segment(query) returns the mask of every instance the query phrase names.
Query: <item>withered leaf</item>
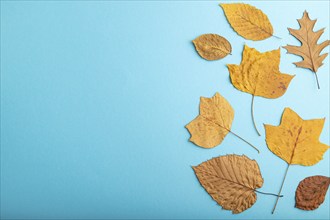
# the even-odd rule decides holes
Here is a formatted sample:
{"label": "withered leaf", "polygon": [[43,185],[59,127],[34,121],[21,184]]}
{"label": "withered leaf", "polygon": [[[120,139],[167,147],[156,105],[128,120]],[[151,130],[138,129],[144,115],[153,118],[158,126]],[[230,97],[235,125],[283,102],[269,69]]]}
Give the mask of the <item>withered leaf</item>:
{"label": "withered leaf", "polygon": [[238,34],[246,39],[251,40],[262,40],[273,36],[273,28],[267,16],[260,10],[248,4],[238,3],[233,3],[231,4],[220,4],[225,14],[227,19],[231,26]]}
{"label": "withered leaf", "polygon": [[[241,91],[246,92],[252,94],[252,102],[251,104],[252,116],[254,119],[253,112],[253,104],[254,96],[259,96],[272,99],[277,98],[283,95],[286,91],[291,81],[294,76],[289,75],[281,73],[279,69],[280,59],[280,49],[269,51],[262,53],[253,48],[251,48],[246,45],[244,47],[242,60],[240,65],[230,64],[227,65],[230,75],[231,81],[235,88]],[[254,122],[254,124],[259,136],[260,134]]]}
{"label": "withered leaf", "polygon": [[298,208],[304,210],[312,210],[316,209],[323,203],[330,183],[330,179],[329,177],[321,176],[317,175],[319,176],[314,176],[308,177],[301,181],[298,186],[296,192],[296,208]]}
{"label": "withered leaf", "polygon": [[311,20],[307,12],[305,11],[302,18],[297,20],[301,28],[297,30],[289,28],[288,29],[291,35],[292,35],[301,42],[301,46],[296,46],[288,45],[283,48],[287,49],[288,53],[294,54],[302,57],[303,61],[293,63],[298,67],[307,68],[314,72],[317,82],[318,88],[320,88],[316,73],[319,67],[323,64],[323,60],[327,57],[328,53],[320,54],[323,49],[330,44],[330,39],[318,44],[317,43],[320,37],[324,33],[324,28],[321,29],[315,32],[313,30],[315,24],[317,20]]}
{"label": "withered leaf", "polygon": [[[278,126],[265,125],[267,146],[273,153],[282,159],[288,164],[282,184],[283,185],[285,179],[290,165],[295,164],[307,166],[311,166],[323,159],[323,155],[329,148],[329,146],[320,142],[319,137],[323,128],[325,119],[303,120],[299,115],[289,108],[285,108],[280,125]],[[275,211],[277,200],[273,211]],[[280,195],[282,186],[279,192]]]}
{"label": "withered leaf", "polygon": [[196,50],[201,57],[207,60],[216,60],[224,58],[226,56],[231,53],[232,47],[231,49],[231,45],[228,40],[223,37],[216,34],[203,34],[195,39],[193,42],[195,46]]}
{"label": "withered leaf", "polygon": [[211,98],[200,97],[200,112],[198,116],[186,126],[191,135],[190,141],[199,146],[205,148],[212,148],[218,145],[223,141],[225,137],[229,132],[236,136],[247,143],[254,148],[259,152],[259,150],[251,144],[243,139],[235,133],[231,131],[231,127],[234,116],[234,110],[227,100],[218,93],[217,93]]}
{"label": "withered leaf", "polygon": [[244,211],[252,206],[256,202],[257,198],[255,191],[258,188],[262,187],[263,183],[263,179],[260,172],[259,167],[256,161],[252,160],[245,156],[231,155],[227,155],[214,158],[200,164],[200,165],[193,167],[196,175],[200,183],[208,193],[223,209],[230,210],[236,214]]}

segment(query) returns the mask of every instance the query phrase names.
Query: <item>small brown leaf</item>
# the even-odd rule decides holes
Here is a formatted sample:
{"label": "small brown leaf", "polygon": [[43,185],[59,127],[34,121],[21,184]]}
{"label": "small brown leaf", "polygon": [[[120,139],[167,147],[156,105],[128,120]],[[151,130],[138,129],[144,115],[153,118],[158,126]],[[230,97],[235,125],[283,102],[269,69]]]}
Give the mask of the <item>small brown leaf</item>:
{"label": "small brown leaf", "polygon": [[236,214],[244,211],[252,206],[257,201],[257,197],[255,190],[263,185],[263,179],[260,172],[259,167],[256,161],[252,160],[245,156],[241,156],[233,154],[214,158],[200,164],[200,165],[193,167],[196,175],[200,183],[208,193],[223,209],[230,210]]}
{"label": "small brown leaf", "polygon": [[224,58],[226,56],[231,53],[231,44],[223,37],[216,34],[205,34],[196,38],[193,42],[197,51],[201,57],[207,60],[216,60]]}
{"label": "small brown leaf", "polygon": [[324,201],[330,182],[330,178],[323,176],[312,176],[306,178],[300,182],[297,188],[296,193],[296,208],[298,208],[304,210],[313,210],[318,208]]}

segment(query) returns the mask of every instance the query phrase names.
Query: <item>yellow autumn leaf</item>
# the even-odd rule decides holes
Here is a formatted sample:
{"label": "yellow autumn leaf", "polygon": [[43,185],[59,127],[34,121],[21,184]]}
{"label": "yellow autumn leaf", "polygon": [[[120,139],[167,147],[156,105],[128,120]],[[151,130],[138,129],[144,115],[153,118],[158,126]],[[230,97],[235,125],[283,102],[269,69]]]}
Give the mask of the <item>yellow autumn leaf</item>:
{"label": "yellow autumn leaf", "polygon": [[297,20],[301,28],[296,30],[294,29],[288,28],[289,32],[296,38],[301,42],[301,46],[297,46],[289,45],[283,47],[287,49],[288,53],[294,54],[302,57],[303,59],[302,61],[294,63],[296,66],[309,69],[315,73],[317,83],[319,89],[320,88],[316,72],[317,72],[318,68],[323,65],[323,60],[327,57],[328,53],[323,53],[325,54],[320,55],[321,51],[330,44],[330,40],[327,40],[317,45],[319,39],[324,32],[324,28],[319,30],[315,32],[313,30],[315,24],[317,20],[311,20],[307,12],[305,11],[302,18]]}
{"label": "yellow autumn leaf", "polygon": [[203,34],[195,39],[193,42],[197,51],[201,57],[207,60],[217,60],[223,58],[229,54],[231,53],[231,46],[227,39],[223,37],[216,34]]}
{"label": "yellow autumn leaf", "polygon": [[266,14],[265,14],[260,10],[255,7],[248,4],[240,3],[231,3],[229,4],[220,4],[220,5],[224,11],[226,17],[231,26],[238,34],[246,39],[251,40],[257,41],[259,40],[263,40],[272,36],[273,36],[273,28]]}
{"label": "yellow autumn leaf", "polygon": [[[267,146],[273,153],[283,159],[288,164],[282,184],[283,187],[283,184],[290,165],[298,164],[297,165],[311,166],[323,159],[323,155],[329,148],[329,146],[320,142],[319,138],[323,128],[325,119],[303,120],[299,115],[289,108],[285,108],[280,125],[278,126],[265,125]],[[278,200],[277,199],[273,212],[274,212]],[[281,188],[279,194],[281,193],[282,187]]]}
{"label": "yellow autumn leaf", "polygon": [[227,100],[218,93],[217,93],[211,98],[200,97],[200,114],[192,121],[186,126],[191,135],[190,141],[199,146],[205,148],[212,148],[220,144],[228,133],[231,133],[245,142],[254,148],[259,152],[259,150],[251,144],[245,140],[235,133],[231,131],[231,126],[234,116],[234,110],[231,106]]}
{"label": "yellow autumn leaf", "polygon": [[[242,60],[240,65],[230,64],[227,65],[229,71],[232,84],[239,90],[245,92],[252,94],[252,101],[251,105],[252,117],[254,119],[253,110],[254,96],[259,96],[272,99],[277,98],[283,95],[286,91],[291,81],[294,76],[284,74],[279,71],[280,59],[280,49],[269,51],[262,53],[253,48],[251,48],[246,45],[245,44],[243,52]],[[256,129],[259,135],[260,135],[255,124],[254,120],[253,121]]]}

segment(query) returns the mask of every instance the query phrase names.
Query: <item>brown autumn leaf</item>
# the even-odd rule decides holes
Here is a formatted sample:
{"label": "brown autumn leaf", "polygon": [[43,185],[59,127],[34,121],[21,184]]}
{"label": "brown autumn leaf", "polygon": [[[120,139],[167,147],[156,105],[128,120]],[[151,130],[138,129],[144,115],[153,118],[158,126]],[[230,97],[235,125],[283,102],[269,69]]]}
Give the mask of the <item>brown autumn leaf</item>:
{"label": "brown autumn leaf", "polygon": [[224,11],[226,17],[231,26],[238,34],[246,39],[251,40],[257,41],[258,40],[262,40],[273,36],[273,28],[266,14],[265,14],[260,10],[248,4],[240,3],[231,3],[229,4],[220,4],[220,5]]}
{"label": "brown autumn leaf", "polygon": [[314,210],[316,209],[324,202],[327,191],[330,183],[330,179],[329,177],[321,176],[312,176],[306,178],[300,182],[297,188],[296,193],[296,208],[298,208],[304,210]]}
{"label": "brown autumn leaf", "polygon": [[231,130],[231,126],[234,116],[234,110],[228,101],[217,92],[213,97],[209,98],[201,97],[200,100],[200,114],[192,121],[188,124],[186,126],[191,135],[190,141],[199,146],[205,148],[212,148],[220,144],[228,133],[231,133],[245,142],[254,148],[259,152],[259,150],[251,144],[233,132]]}
{"label": "brown autumn leaf", "polygon": [[297,30],[289,28],[288,29],[291,35],[292,35],[301,42],[301,46],[296,46],[288,45],[283,48],[287,49],[288,53],[294,54],[302,57],[303,61],[293,63],[298,67],[300,67],[309,69],[315,73],[317,83],[319,89],[320,88],[316,72],[317,72],[318,68],[323,65],[323,60],[327,57],[328,53],[320,54],[323,49],[330,44],[330,39],[318,44],[317,43],[320,37],[324,33],[324,28],[321,29],[315,32],[313,30],[315,24],[317,20],[311,20],[307,12],[305,11],[302,18],[297,20],[301,28]]}
{"label": "brown autumn leaf", "polygon": [[251,207],[257,201],[256,189],[262,187],[263,183],[263,179],[261,175],[259,167],[256,161],[252,160],[245,156],[241,156],[233,154],[214,158],[202,163],[198,166],[192,167],[200,183],[208,193],[223,209],[230,210],[235,214],[242,212]]}
{"label": "brown autumn leaf", "polygon": [[[285,108],[280,125],[278,126],[265,125],[267,146],[273,153],[285,161],[288,165],[283,179],[282,186],[285,180],[290,165],[294,164],[306,166],[311,166],[323,159],[323,154],[328,150],[329,146],[320,142],[319,137],[323,128],[325,119],[303,120],[299,115],[289,108]],[[273,211],[274,213],[278,200],[277,200]],[[281,193],[282,188],[281,186],[279,193]]]}
{"label": "brown autumn leaf", "polygon": [[231,54],[231,49],[232,51],[231,45],[228,40],[223,37],[216,34],[203,34],[195,39],[193,42],[195,46],[196,50],[201,57],[207,60],[216,60],[221,59],[223,58],[229,54]]}
{"label": "brown autumn leaf", "polygon": [[227,65],[228,69],[229,69],[231,81],[235,88],[241,91],[252,94],[251,110],[253,122],[257,132],[260,135],[254,120],[253,109],[254,97],[257,96],[274,99],[279,97],[283,95],[286,91],[291,81],[294,76],[284,74],[279,71],[280,59],[280,49],[269,51],[262,53],[253,48],[251,48],[246,45],[244,47],[242,60],[240,65],[230,64]]}

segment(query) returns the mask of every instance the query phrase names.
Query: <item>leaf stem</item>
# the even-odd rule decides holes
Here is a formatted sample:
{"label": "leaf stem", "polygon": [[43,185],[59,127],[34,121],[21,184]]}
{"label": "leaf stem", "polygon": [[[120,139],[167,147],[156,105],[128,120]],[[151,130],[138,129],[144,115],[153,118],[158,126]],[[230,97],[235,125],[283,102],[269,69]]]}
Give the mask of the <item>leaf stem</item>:
{"label": "leaf stem", "polygon": [[261,152],[257,149],[259,148],[257,148],[253,145],[238,135],[230,130],[228,130],[229,132],[237,137],[243,141],[248,144],[256,150],[257,150],[258,154],[259,153]]}
{"label": "leaf stem", "polygon": [[255,95],[253,93],[252,97],[251,108],[251,113],[253,122],[255,129],[257,132],[259,136],[261,136],[260,132],[259,132],[255,122],[254,115],[254,99]]}
{"label": "leaf stem", "polygon": [[259,191],[255,189],[254,191],[262,194],[268,195],[272,195],[278,197],[283,197],[283,195],[279,195],[272,193],[267,193]]}
{"label": "leaf stem", "polygon": [[320,87],[317,74],[318,73],[314,72],[315,74],[316,79],[317,83],[318,89],[320,89]]}
{"label": "leaf stem", "polygon": [[[290,166],[289,162],[288,165],[286,169],[284,177],[281,185],[280,190],[278,194],[278,196],[280,195],[285,181],[287,174]],[[276,202],[272,211],[272,214],[274,214],[277,204],[278,203],[279,197],[278,198],[277,196]]]}
{"label": "leaf stem", "polygon": [[282,39],[282,38],[275,35],[271,35],[274,37],[278,39]]}

